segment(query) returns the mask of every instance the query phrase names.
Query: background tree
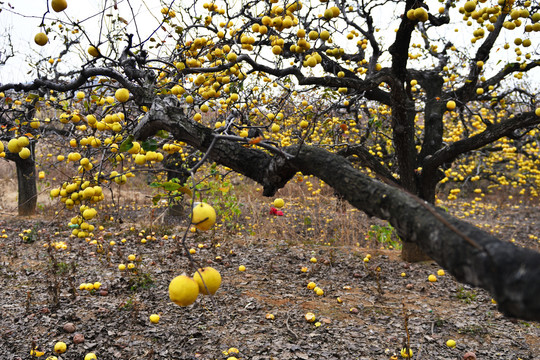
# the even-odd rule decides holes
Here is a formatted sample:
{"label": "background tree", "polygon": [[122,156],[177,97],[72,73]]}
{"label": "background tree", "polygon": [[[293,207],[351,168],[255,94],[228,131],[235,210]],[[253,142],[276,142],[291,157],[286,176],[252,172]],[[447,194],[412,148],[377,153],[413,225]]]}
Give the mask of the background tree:
{"label": "background tree", "polygon": [[[57,121],[76,124],[77,143],[82,154],[70,156],[81,175],[55,192],[71,208],[80,203],[99,201],[102,195],[73,195],[91,186],[96,190],[105,178],[122,185],[133,172],[123,163],[130,152],[136,164],[161,161],[155,140],[146,140],[159,131],[167,129],[175,151],[186,157],[183,146],[188,145],[207,153],[199,159],[211,159],[264,184],[264,195],[271,196],[298,172],[318,175],[355,206],[369,214],[390,220],[404,240],[403,258],[410,261],[424,257],[420,248],[463,281],[487,288],[498,297],[502,309],[517,316],[538,316],[538,308],[529,302],[540,289],[529,286],[539,268],[533,264],[538,255],[506,246],[462,222],[456,222],[423,202],[435,203],[438,182],[479,180],[484,173],[467,161],[468,156],[500,141],[502,154],[510,154],[516,166],[529,167],[530,181],[536,182],[536,130],[540,117],[535,112],[536,93],[520,88],[518,80],[537,68],[539,60],[526,51],[533,44],[530,38],[515,37],[513,58],[498,54],[511,47],[503,40],[517,30],[527,35],[540,30],[538,5],[527,1],[444,2],[436,12],[420,1],[354,3],[343,1],[303,4],[299,1],[273,2],[245,2],[228,8],[226,3],[198,3],[185,7],[172,1],[161,9],[158,27],[140,26],[131,7],[119,11],[117,3],[97,14],[105,31],[95,36],[87,30],[85,21],[63,21],[42,25],[44,34],[66,44],[88,44],[82,67],[65,73],[54,71],[52,77],[40,77],[29,83],[2,84],[0,91],[14,91],[24,95],[42,90],[38,103],[63,108]],[[526,269],[519,289],[511,288],[521,270],[499,257],[501,253],[523,258]],[[91,92],[82,107],[69,101],[80,88]],[[109,159],[121,169],[104,175],[103,159]],[[455,29],[472,37],[469,44],[451,35]],[[40,73],[59,62],[39,62],[35,70]],[[45,89],[68,94],[60,99],[49,95]],[[520,141],[521,163],[513,147]],[[392,186],[384,186],[368,177],[375,176]],[[452,162],[463,161],[457,171]],[[42,35],[35,42],[47,44]],[[141,144],[133,142],[138,138],[146,141]]]}
{"label": "background tree", "polygon": [[[0,129],[0,140],[7,140],[8,144],[6,151],[0,151],[4,158],[15,163],[17,172],[18,198],[18,215],[23,216],[34,215],[36,211],[37,199],[36,172],[35,152],[36,138],[35,134],[38,122],[33,121],[35,110],[35,101],[31,100],[24,104],[18,100],[14,101],[8,97],[4,102],[1,111],[2,126]],[[14,136],[16,129],[20,136]],[[19,130],[26,130],[23,132]]]}

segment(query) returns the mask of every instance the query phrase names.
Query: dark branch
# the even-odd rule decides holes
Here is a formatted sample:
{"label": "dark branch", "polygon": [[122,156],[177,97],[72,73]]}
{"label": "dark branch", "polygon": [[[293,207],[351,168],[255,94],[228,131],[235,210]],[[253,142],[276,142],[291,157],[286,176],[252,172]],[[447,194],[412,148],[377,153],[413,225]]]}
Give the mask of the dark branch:
{"label": "dark branch", "polygon": [[17,91],[24,91],[26,92],[43,88],[64,92],[77,89],[87,82],[88,79],[94,76],[101,76],[108,77],[117,81],[131,92],[138,92],[138,87],[130,82],[121,74],[111,69],[101,68],[90,68],[81,70],[78,77],[74,80],[70,82],[60,82],[49,80],[45,78],[39,78],[30,83],[22,84],[24,83],[10,83],[0,86],[0,91],[12,90]]}
{"label": "dark branch", "polygon": [[495,141],[505,136],[511,136],[513,132],[519,129],[526,128],[540,123],[540,117],[536,116],[534,112],[526,112],[502,122],[490,126],[480,133],[471,137],[453,143],[437,151],[433,155],[426,158],[424,164],[424,169],[433,169],[438,167],[445,163],[453,161],[460,155],[470,151],[478,149]]}

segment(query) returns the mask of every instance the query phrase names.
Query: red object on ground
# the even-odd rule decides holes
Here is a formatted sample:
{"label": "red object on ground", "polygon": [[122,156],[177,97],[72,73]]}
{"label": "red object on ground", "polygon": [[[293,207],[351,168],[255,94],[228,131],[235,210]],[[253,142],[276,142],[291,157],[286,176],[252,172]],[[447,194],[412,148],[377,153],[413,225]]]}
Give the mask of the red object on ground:
{"label": "red object on ground", "polygon": [[284,214],[283,211],[279,210],[276,210],[278,209],[272,206],[269,213],[272,215],[281,216],[285,215]]}

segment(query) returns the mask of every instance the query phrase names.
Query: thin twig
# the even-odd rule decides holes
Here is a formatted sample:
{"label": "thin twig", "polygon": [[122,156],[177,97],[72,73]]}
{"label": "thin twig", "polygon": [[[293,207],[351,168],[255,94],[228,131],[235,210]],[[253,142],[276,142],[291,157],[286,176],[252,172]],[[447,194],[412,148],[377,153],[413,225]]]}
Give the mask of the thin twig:
{"label": "thin twig", "polygon": [[[214,297],[210,292],[205,282],[199,269],[202,269],[202,266],[192,257],[190,252],[186,243],[187,237],[190,230],[190,226],[187,226],[182,238],[181,242],[180,242],[185,252],[190,264],[195,270],[199,276],[209,296],[213,306],[218,313],[220,321],[220,325],[224,325],[224,319],[223,314],[217,304]],[[192,200],[192,205],[195,203],[197,190],[196,192],[195,176],[194,172],[202,165],[207,158],[213,147],[216,141],[216,138],[214,138],[203,157],[190,171],[190,173],[193,185]],[[190,218],[190,224],[193,224],[193,211],[191,211]],[[208,219],[203,219],[200,224]]]}
{"label": "thin twig", "polygon": [[291,329],[289,325],[289,320],[291,308],[287,313],[286,323],[286,327],[289,332],[294,336],[297,341],[298,339],[298,335]]}

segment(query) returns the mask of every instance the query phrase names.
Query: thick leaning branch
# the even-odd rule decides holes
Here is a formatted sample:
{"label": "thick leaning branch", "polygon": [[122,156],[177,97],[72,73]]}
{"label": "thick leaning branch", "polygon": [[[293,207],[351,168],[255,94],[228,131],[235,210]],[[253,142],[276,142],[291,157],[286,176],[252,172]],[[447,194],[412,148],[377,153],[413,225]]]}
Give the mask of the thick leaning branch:
{"label": "thick leaning branch", "polygon": [[[209,158],[214,161],[248,177],[264,186],[264,196],[270,196],[283,186],[293,177],[296,172],[286,161],[285,156],[270,156],[267,152],[251,148],[237,141],[221,139],[213,146]],[[176,140],[181,141],[201,151],[207,151],[215,135],[212,130],[188,118],[175,97],[168,97],[164,99],[156,99],[150,110],[133,131],[133,135],[139,139],[144,139],[153,135],[159,130],[168,130]]]}
{"label": "thick leaning branch", "polygon": [[[331,186],[354,206],[370,215],[389,221],[405,237],[416,243],[441,266],[448,269],[459,281],[483,288],[489,291],[499,303],[499,309],[507,315],[525,319],[540,320],[540,283],[537,279],[540,274],[540,254],[534,251],[517,247],[510,243],[501,241],[470,224],[452,217],[398,188],[381,183],[360,173],[346,160],[324,150],[310,147],[303,147],[292,162],[301,173],[315,175]],[[471,245],[467,238],[480,246],[481,250]],[[458,233],[452,227],[459,229]]]}
{"label": "thick leaning branch", "polygon": [[[500,310],[509,316],[532,320],[540,320],[540,281],[540,254],[499,240],[468,223],[454,218],[396,187],[387,185],[362,174],[342,157],[322,149],[304,145],[296,145],[283,149],[290,154],[295,154],[294,158],[287,161],[281,157],[273,157],[264,151],[255,149],[225,139],[217,141],[210,154],[211,159],[249,177],[265,186],[265,195],[270,196],[287,182],[296,171],[316,176],[331,186],[354,206],[372,216],[387,220],[398,229],[399,233],[417,244],[439,264],[449,270],[459,281],[483,288],[489,291],[498,302]],[[177,140],[186,142],[202,151],[207,150],[213,136],[211,130],[187,118],[171,99],[164,100],[158,99],[151,110],[134,131],[136,138],[146,138],[161,129],[169,130]]]}

